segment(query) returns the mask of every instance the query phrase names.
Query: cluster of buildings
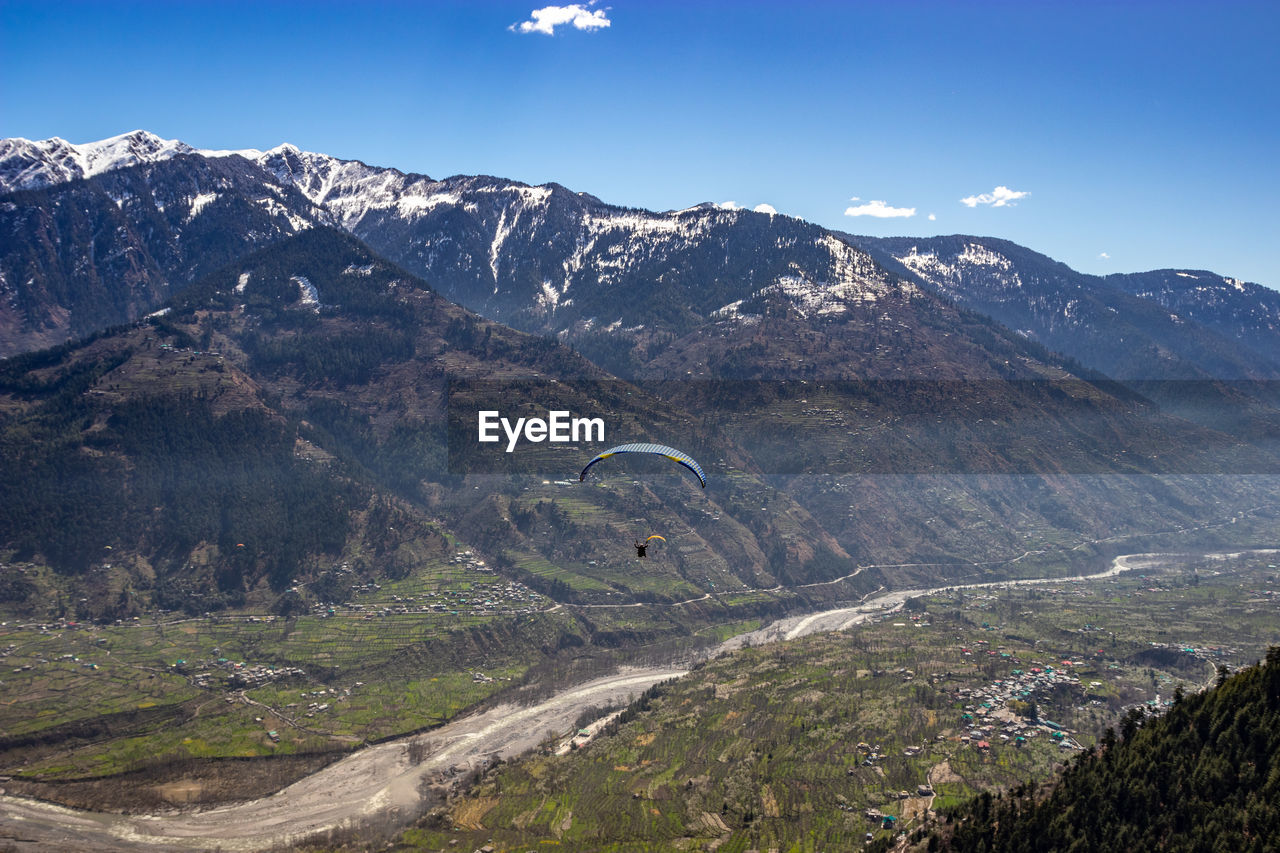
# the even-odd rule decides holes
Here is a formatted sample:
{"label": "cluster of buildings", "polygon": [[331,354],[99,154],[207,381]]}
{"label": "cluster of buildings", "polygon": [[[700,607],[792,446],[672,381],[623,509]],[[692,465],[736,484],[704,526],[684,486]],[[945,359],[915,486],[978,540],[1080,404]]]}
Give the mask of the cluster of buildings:
{"label": "cluster of buildings", "polygon": [[[361,613],[368,619],[397,614],[423,613],[506,615],[535,613],[545,601],[544,597],[517,581],[502,582],[485,582],[472,584],[470,589],[426,592],[415,595],[392,595],[386,603],[346,604],[341,607],[348,612]],[[337,611],[331,607],[326,609],[326,615],[332,615]]]}
{"label": "cluster of buildings", "polygon": [[300,699],[317,696],[317,700],[307,703],[305,710],[299,711],[301,702],[292,702],[285,705],[284,709],[295,714],[299,713],[308,718],[313,718],[317,714],[327,712],[334,704],[350,698],[354,690],[363,686],[364,682],[357,681],[351,687],[337,688],[321,688],[311,691],[305,691],[300,694]]}
{"label": "cluster of buildings", "polygon": [[233,661],[224,657],[196,662],[179,659],[170,668],[181,674],[189,676],[193,684],[202,688],[214,686],[215,680],[222,680],[227,686],[241,688],[258,686],[274,681],[292,678],[306,678],[306,671],[297,667],[264,665]]}
{"label": "cluster of buildings", "polygon": [[1238,659],[1243,654],[1242,650],[1234,647],[1220,646],[1206,646],[1198,647],[1190,644],[1150,642],[1151,647],[1169,650],[1194,657],[1216,665],[1224,660],[1233,658]]}
{"label": "cluster of buildings", "polygon": [[1079,745],[1062,726],[1047,720],[1030,720],[1011,711],[1008,706],[1013,701],[1032,703],[1039,697],[1046,698],[1058,685],[1067,685],[1074,689],[1080,689],[1080,678],[1065,667],[1075,665],[1065,660],[1062,667],[1034,665],[1024,669],[1013,669],[1008,677],[978,688],[958,688],[954,694],[957,701],[965,702],[960,720],[963,731],[960,741],[984,751],[991,750],[993,743],[1019,746],[1045,731],[1065,749],[1080,749]]}
{"label": "cluster of buildings", "polygon": [[480,559],[471,550],[465,550],[456,554],[450,558],[449,563],[456,565],[461,565],[472,570],[486,572],[493,572],[492,568],[486,566],[485,561]]}

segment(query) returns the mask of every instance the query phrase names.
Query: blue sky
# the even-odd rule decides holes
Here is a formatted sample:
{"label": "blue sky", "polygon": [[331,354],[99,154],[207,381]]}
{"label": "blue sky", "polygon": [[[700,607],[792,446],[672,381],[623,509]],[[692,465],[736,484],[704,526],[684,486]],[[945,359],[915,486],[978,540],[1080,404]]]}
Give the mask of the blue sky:
{"label": "blue sky", "polygon": [[269,148],[286,140],[306,149],[432,175],[491,174],[536,184],[553,181],[618,204],[666,211],[706,201],[762,205],[830,227],[872,235],[973,234],[1008,238],[1090,273],[1123,272],[1165,267],[1203,268],[1280,288],[1280,163],[1280,3],[1269,2],[965,2],[815,2],[610,0],[534,15],[546,0],[446,2],[21,2],[0,0],[0,135],[90,141],[141,128],[203,148]]}

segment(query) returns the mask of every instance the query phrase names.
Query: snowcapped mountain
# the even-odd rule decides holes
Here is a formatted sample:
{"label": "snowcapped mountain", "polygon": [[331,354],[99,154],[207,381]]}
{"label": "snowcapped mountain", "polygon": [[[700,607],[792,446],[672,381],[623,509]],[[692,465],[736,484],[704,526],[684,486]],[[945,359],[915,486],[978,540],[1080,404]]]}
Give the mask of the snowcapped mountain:
{"label": "snowcapped mountain", "polygon": [[[1239,346],[1189,319],[1175,324],[1168,308],[1089,279],[1016,245],[977,237],[903,244],[863,241],[791,217],[705,205],[665,213],[622,208],[552,183],[539,187],[482,175],[436,179],[284,147],[217,153],[132,134],[92,146],[8,144],[0,172],[24,181],[0,197],[0,233],[21,235],[0,245],[0,355],[23,352],[137,318],[183,292],[202,303],[177,301],[170,319],[195,341],[236,333],[254,382],[293,399],[300,420],[328,416],[337,435],[398,435],[391,423],[440,408],[414,399],[424,377],[438,381],[464,361],[481,376],[504,361],[583,357],[621,378],[708,381],[652,383],[688,412],[713,416],[763,472],[796,473],[1038,472],[1179,470],[1205,433],[1159,412],[1127,389],[1074,380],[1072,367],[1042,345],[1066,352],[1080,340],[1125,367],[1134,353],[1165,360],[1194,377],[1212,375],[1192,351],[1173,348],[1176,336],[1221,343],[1228,369],[1240,369]],[[850,553],[902,563],[942,562],[925,530],[936,517],[949,518],[957,552],[976,557],[996,544],[1013,556],[1025,548],[1023,530],[1061,528],[1111,537],[1119,505],[1144,507],[1142,518],[1193,524],[1201,498],[1145,504],[1145,488],[1101,501],[1084,486],[1066,497],[959,482],[940,492],[866,494],[866,480],[798,477],[800,504]],[[774,522],[754,494],[733,502],[740,524],[766,532]],[[431,456],[407,437],[404,444],[366,457],[396,469],[400,460]],[[764,567],[763,546],[748,560],[737,544],[724,563]],[[1249,423],[1254,435],[1271,436],[1268,410]],[[422,470],[390,471],[398,482],[423,482]],[[1134,318],[1165,317],[1160,338]],[[352,412],[377,410],[379,425],[351,420]],[[476,515],[478,532],[496,516],[487,504]],[[955,507],[985,507],[979,525]],[[532,342],[490,320],[544,337]],[[817,541],[799,526],[789,542]],[[401,287],[400,270],[424,282]],[[483,323],[438,296],[485,316]],[[774,562],[787,565],[785,542]],[[1104,325],[1113,314],[1129,325]]]}
{"label": "snowcapped mountain", "polygon": [[[239,156],[268,170],[280,181],[295,186],[316,204],[328,206],[342,217],[345,227],[369,206],[404,195],[404,176],[396,170],[372,168],[356,161],[344,161],[325,155],[303,152],[287,143],[266,151],[255,149],[225,150],[198,149],[178,140],[167,140],[144,130],[139,130],[95,142],[74,144],[57,137],[39,141],[16,138],[0,140],[0,193],[40,189],[133,166],[166,161],[181,155],[197,155],[211,160]],[[416,175],[419,183],[430,179]]]}
{"label": "snowcapped mountain", "polygon": [[725,330],[759,324],[768,304],[776,312],[781,304],[801,319],[827,322],[871,309],[880,301],[930,299],[912,282],[884,270],[869,255],[819,227],[788,217],[705,204],[677,211],[655,212],[617,207],[557,185],[534,186],[487,176],[461,176],[439,180],[298,150],[286,145],[260,155],[255,161],[281,181],[291,182],[344,227],[383,255],[428,280],[450,299],[515,327],[583,345],[608,367],[629,375],[635,364],[656,355],[654,348],[709,324]]}
{"label": "snowcapped mountain", "polygon": [[[27,170],[28,176],[55,174],[51,165],[98,170],[94,175],[0,196],[0,233],[23,235],[0,243],[0,356],[43,347],[141,317],[204,274],[269,243],[329,221],[328,213],[312,204],[292,185],[280,182],[242,157],[203,157],[178,144],[158,144],[122,138],[87,152],[81,149],[73,158],[64,151],[43,170]],[[134,163],[130,167],[103,170],[104,163],[116,154]]]}
{"label": "snowcapped mountain", "polygon": [[0,192],[39,189],[59,183],[86,178],[112,170],[145,163],[159,162],[181,154],[195,153],[195,149],[177,140],[166,140],[146,131],[139,130],[100,141],[76,145],[56,137],[41,141],[34,141],[18,138],[0,140]]}
{"label": "snowcapped mountain", "polygon": [[[612,332],[648,347],[658,337],[669,340],[706,323],[747,324],[758,322],[765,301],[785,302],[802,317],[830,318],[887,298],[920,296],[917,285],[885,272],[868,255],[818,227],[787,217],[707,205],[663,213],[619,208],[554,184],[537,187],[485,176],[436,179],[281,146],[267,151],[206,151],[140,132],[75,147],[57,139],[34,144],[15,140],[0,159],[0,174],[22,177],[7,186],[46,187],[51,199],[78,177],[100,181],[144,164],[221,163],[225,170],[260,170],[259,179],[281,206],[276,210],[296,227],[324,217],[357,236],[381,254],[431,282],[453,301],[522,329],[569,339]],[[194,220],[220,193],[206,187],[169,203]],[[293,203],[285,203],[281,187],[294,191]]]}
{"label": "snowcapped mountain", "polygon": [[[876,238],[848,236],[851,241],[873,253],[879,261],[954,301],[986,315],[1053,350],[1066,354],[1087,366],[1119,379],[1193,379],[1266,380],[1280,378],[1280,362],[1263,349],[1250,350],[1228,328],[1206,323],[1173,298],[1156,298],[1156,282],[1169,280],[1153,273],[1103,278],[1079,273],[1059,262],[1008,241],[959,235],[933,238]],[[1280,295],[1253,284],[1239,289],[1216,288],[1215,296],[1249,317],[1258,337],[1270,336],[1275,352],[1275,321]],[[1170,273],[1175,283],[1183,280]],[[1208,314],[1208,303],[1200,311]]]}
{"label": "snowcapped mountain", "polygon": [[427,209],[442,199],[433,188],[437,182],[423,175],[407,175],[395,169],[372,167],[359,161],[343,160],[327,155],[303,151],[287,143],[265,152],[247,152],[255,162],[281,181],[295,186],[314,203],[329,210],[340,227],[352,232],[370,208],[397,208],[406,214]]}
{"label": "snowcapped mountain", "polygon": [[[0,141],[0,190],[45,188],[47,203],[78,178],[92,182],[171,165],[170,179],[198,163],[243,175],[237,193],[278,225],[226,230],[203,239],[223,245],[212,256],[225,259],[315,222],[329,222],[357,236],[381,255],[427,280],[451,300],[517,328],[570,341],[612,370],[628,375],[674,347],[707,348],[714,337],[744,340],[763,317],[791,316],[807,326],[854,321],[862,334],[918,326],[919,312],[946,313],[937,297],[992,317],[1028,340],[1073,357],[1090,367],[1122,378],[1276,378],[1280,373],[1275,333],[1280,297],[1255,286],[1220,284],[1212,291],[1172,287],[1194,280],[1149,274],[1105,280],[1085,275],[1014,243],[986,238],[876,239],[840,234],[790,217],[707,205],[658,213],[618,207],[553,183],[537,187],[489,176],[458,176],[440,180],[282,145],[269,150],[211,151],[137,131],[100,142],[72,145],[60,139]],[[163,232],[175,247],[192,243],[185,230],[217,209],[226,192],[214,186],[189,186],[151,204],[167,220]],[[26,304],[15,291],[40,285],[41,274],[0,264],[0,286],[27,315],[0,319],[0,328],[55,323],[53,305]],[[139,216],[122,201],[133,189],[108,190],[129,231]],[[73,265],[77,235],[48,232]],[[669,354],[667,361],[694,374],[703,360]],[[192,272],[155,265],[179,287]]]}
{"label": "snowcapped mountain", "polygon": [[1104,279],[1106,283],[1126,292],[1161,305],[1177,315],[1205,326],[1248,347],[1273,363],[1280,363],[1280,292],[1255,284],[1201,270],[1159,270],[1142,273],[1109,275]]}

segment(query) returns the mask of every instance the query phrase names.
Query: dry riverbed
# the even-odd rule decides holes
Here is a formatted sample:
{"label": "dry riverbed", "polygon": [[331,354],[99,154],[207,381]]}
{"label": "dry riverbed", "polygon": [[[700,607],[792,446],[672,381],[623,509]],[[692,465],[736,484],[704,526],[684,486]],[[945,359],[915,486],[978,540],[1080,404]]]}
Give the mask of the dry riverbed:
{"label": "dry riverbed", "polygon": [[[22,850],[256,850],[287,846],[330,831],[365,826],[393,830],[415,820],[429,804],[432,785],[442,790],[465,774],[496,759],[508,759],[529,751],[550,736],[566,733],[584,708],[621,706],[655,683],[685,675],[683,668],[633,668],[566,689],[551,698],[529,706],[503,705],[457,719],[421,738],[407,738],[366,748],[266,798],[201,811],[181,810],[147,815],[123,815],[80,811],[8,795],[0,796],[0,841]],[[715,653],[827,631],[843,630],[900,607],[909,597],[958,587],[953,585],[934,589],[885,592],[857,606],[780,620],[762,629],[735,637],[722,644]],[[1117,557],[1107,571],[1086,577],[971,584],[962,588],[1059,583],[1110,577],[1126,570],[1159,568],[1162,555],[1142,554]]]}

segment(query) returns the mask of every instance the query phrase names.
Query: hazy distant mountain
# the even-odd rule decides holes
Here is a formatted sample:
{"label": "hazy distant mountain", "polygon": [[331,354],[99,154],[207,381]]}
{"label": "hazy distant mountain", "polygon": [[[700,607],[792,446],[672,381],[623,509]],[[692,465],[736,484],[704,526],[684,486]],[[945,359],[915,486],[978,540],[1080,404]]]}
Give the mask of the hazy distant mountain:
{"label": "hazy distant mountain", "polygon": [[[1114,378],[1130,380],[1183,379],[1267,380],[1280,378],[1280,363],[1264,351],[1243,346],[1242,334],[1228,334],[1223,322],[1207,323],[1195,315],[1142,292],[1142,286],[1164,280],[1157,272],[1102,278],[1076,272],[1065,265],[1009,241],[969,236],[926,238],[849,238],[884,262],[958,303],[987,315],[1023,335]],[[1217,290],[1216,318],[1235,312],[1262,339],[1267,317],[1274,324],[1280,295],[1252,284],[1227,294]],[[1274,325],[1269,330],[1271,352],[1280,348]]]}
{"label": "hazy distant mountain", "polygon": [[1108,275],[1105,279],[1107,284],[1159,304],[1180,317],[1193,321],[1247,347],[1272,364],[1280,364],[1280,291],[1201,270],[1158,270],[1142,273]]}

